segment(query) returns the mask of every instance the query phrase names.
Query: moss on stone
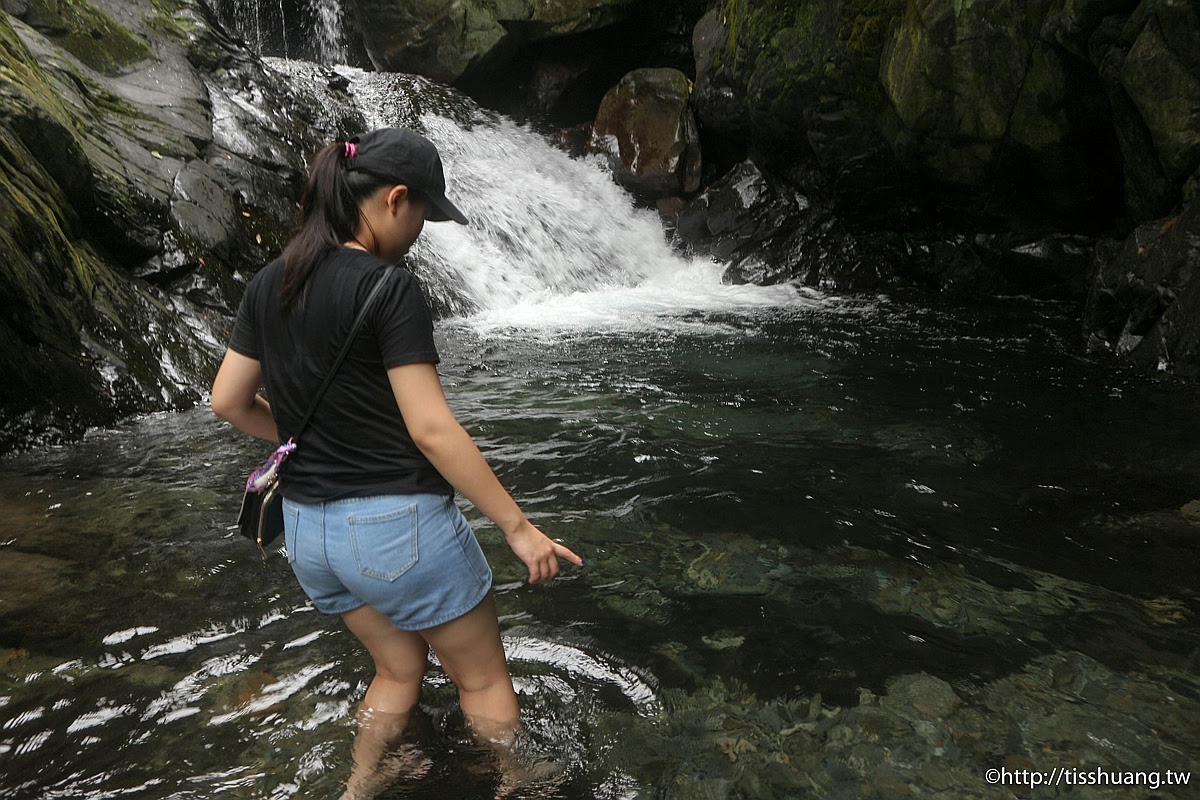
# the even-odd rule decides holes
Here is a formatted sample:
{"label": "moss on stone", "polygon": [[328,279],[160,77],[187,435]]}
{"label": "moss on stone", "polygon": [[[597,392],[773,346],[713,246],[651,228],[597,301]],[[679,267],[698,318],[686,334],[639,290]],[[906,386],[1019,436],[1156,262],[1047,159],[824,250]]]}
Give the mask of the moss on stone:
{"label": "moss on stone", "polygon": [[145,43],[102,11],[81,0],[29,0],[25,18],[28,23],[56,41],[85,64],[98,72],[110,73],[150,57],[151,51]]}
{"label": "moss on stone", "polygon": [[199,27],[195,20],[185,12],[185,5],[175,0],[153,0],[152,4],[154,13],[143,18],[148,27],[172,37],[181,40],[186,40]]}
{"label": "moss on stone", "polygon": [[869,0],[852,16],[848,16],[842,32],[842,38],[849,53],[857,55],[878,56],[882,51],[896,23],[903,18],[909,5],[908,0]]}
{"label": "moss on stone", "polygon": [[35,107],[64,127],[74,127],[78,120],[77,116],[69,111],[57,94],[47,83],[41,70],[36,61],[9,22],[6,15],[0,14],[0,78],[5,79],[0,84],[0,100],[8,117],[18,116]]}

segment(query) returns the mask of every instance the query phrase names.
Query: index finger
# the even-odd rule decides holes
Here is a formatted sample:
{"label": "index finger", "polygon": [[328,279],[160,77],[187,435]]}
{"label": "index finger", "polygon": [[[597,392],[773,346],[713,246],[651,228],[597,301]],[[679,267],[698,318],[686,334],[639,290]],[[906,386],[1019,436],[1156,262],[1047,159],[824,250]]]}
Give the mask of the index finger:
{"label": "index finger", "polygon": [[552,545],[556,556],[565,559],[578,566],[583,566],[583,559],[578,555],[564,545],[552,541]]}

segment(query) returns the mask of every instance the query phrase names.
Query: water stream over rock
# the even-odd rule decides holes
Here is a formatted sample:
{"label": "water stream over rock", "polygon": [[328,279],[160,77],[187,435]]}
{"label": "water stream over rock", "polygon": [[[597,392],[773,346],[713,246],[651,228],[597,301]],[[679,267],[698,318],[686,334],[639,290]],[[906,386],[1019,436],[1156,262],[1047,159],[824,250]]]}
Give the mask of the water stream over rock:
{"label": "water stream over rock", "polygon": [[[652,212],[638,211],[596,163],[572,161],[526,130],[421,79],[268,59],[296,94],[315,98],[313,127],[333,136],[384,123],[421,127],[445,153],[451,192],[476,225],[431,225],[412,261],[440,311],[441,369],[453,407],[534,520],[584,553],[589,563],[548,586],[528,587],[497,530],[469,509],[495,574],[502,628],[536,752],[565,766],[557,780],[527,788],[522,797],[584,798],[982,797],[1187,798],[1177,780],[1200,767],[1200,598],[1196,595],[1200,400],[1195,387],[1124,374],[1079,352],[1075,306],[1008,298],[966,309],[909,303],[900,294],[847,298],[791,287],[723,286],[718,265],[673,254]],[[80,442],[0,459],[0,797],[172,798],[336,796],[348,770],[354,706],[364,693],[370,662],[350,635],[307,604],[278,551],[265,562],[229,530],[241,481],[263,450],[200,407],[183,414],[154,414],[93,431]],[[429,765],[384,796],[494,798],[498,775],[464,735],[448,678],[435,668],[426,685],[417,742]],[[231,154],[287,144],[247,137],[238,119],[255,112],[253,88],[213,94],[214,137]],[[1134,776],[1140,785],[1080,786],[1063,780],[1100,768]],[[1057,787],[997,785],[990,769],[1016,774]]]}

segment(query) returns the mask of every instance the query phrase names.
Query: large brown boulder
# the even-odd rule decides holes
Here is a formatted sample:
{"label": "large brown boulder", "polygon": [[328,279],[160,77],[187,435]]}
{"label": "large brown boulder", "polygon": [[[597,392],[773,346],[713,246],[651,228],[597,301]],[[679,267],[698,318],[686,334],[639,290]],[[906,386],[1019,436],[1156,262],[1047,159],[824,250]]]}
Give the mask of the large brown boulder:
{"label": "large brown boulder", "polygon": [[604,96],[593,127],[588,150],[607,156],[616,180],[634,192],[651,198],[694,192],[699,188],[701,159],[698,131],[689,103],[691,87],[686,75],[674,69],[639,69],[628,74]]}

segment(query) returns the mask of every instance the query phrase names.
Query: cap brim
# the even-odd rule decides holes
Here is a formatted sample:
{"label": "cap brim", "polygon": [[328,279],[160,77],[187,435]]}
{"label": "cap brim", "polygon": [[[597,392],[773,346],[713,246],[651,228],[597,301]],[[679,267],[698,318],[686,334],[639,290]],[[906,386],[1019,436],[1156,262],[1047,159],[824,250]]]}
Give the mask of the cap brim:
{"label": "cap brim", "polygon": [[426,216],[426,221],[454,221],[463,225],[468,225],[468,218],[445,196],[428,195],[431,204]]}

